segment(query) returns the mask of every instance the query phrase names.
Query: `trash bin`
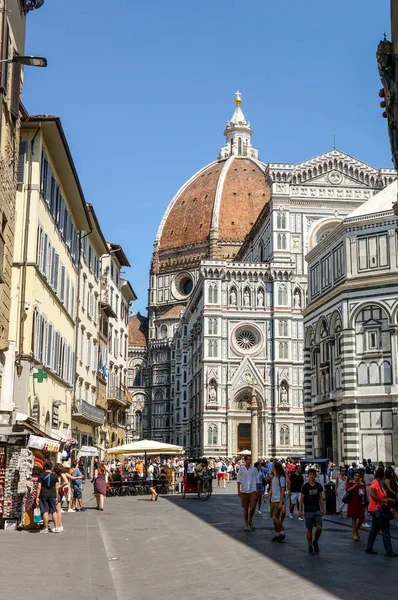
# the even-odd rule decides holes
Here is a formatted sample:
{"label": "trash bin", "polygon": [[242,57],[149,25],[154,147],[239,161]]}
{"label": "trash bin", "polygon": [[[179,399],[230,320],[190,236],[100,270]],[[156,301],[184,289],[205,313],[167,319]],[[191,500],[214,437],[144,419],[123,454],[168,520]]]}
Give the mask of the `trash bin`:
{"label": "trash bin", "polygon": [[324,487],[325,491],[325,504],[326,514],[332,515],[336,513],[336,505],[335,484],[333,481],[328,482]]}

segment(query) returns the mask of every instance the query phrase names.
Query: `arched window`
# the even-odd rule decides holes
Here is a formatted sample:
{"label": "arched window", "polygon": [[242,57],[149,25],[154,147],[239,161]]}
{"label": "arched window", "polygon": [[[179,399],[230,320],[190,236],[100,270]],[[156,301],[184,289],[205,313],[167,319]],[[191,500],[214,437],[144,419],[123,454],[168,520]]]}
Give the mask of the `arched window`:
{"label": "arched window", "polygon": [[209,303],[217,303],[218,301],[218,289],[217,285],[213,284],[210,284],[208,292],[208,299]]}
{"label": "arched window", "polygon": [[282,212],[277,214],[277,228],[280,229],[286,229],[286,214]]}
{"label": "arched window", "polygon": [[218,331],[218,323],[217,319],[213,319],[213,334],[217,334],[218,333],[217,329]]}
{"label": "arched window", "polygon": [[208,428],[208,445],[217,445],[218,443],[218,429],[216,424],[210,424]]}
{"label": "arched window", "polygon": [[242,154],[242,140],[240,136],[238,139],[238,155],[241,156]]}
{"label": "arched window", "polygon": [[278,290],[278,304],[282,306],[287,306],[288,302],[288,295],[287,286],[284,284],[280,284]]}
{"label": "arched window", "polygon": [[162,325],[160,332],[161,336],[161,339],[166,339],[168,334],[167,326],[166,325]]}
{"label": "arched window", "polygon": [[279,336],[288,336],[288,321],[286,320],[279,320]]}
{"label": "arched window", "polygon": [[289,427],[286,425],[282,425],[280,429],[280,445],[289,445],[290,443],[290,436]]}
{"label": "arched window", "polygon": [[264,243],[262,239],[259,244],[259,260],[260,262],[264,262],[265,260],[265,252]]}
{"label": "arched window", "polygon": [[188,372],[184,371],[183,376],[183,383],[187,383],[187,373]]}
{"label": "arched window", "polygon": [[141,386],[141,367],[137,365],[134,370],[134,385],[137,386]]}
{"label": "arched window", "polygon": [[286,342],[279,342],[279,358],[282,359],[287,359],[288,357],[288,343]]}

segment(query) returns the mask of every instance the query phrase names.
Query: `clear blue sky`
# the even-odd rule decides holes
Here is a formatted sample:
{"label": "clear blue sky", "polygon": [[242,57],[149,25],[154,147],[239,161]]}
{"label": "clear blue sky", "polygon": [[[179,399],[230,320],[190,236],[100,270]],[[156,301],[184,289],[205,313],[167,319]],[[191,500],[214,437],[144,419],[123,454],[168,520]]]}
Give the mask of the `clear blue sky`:
{"label": "clear blue sky", "polygon": [[239,88],[243,98],[242,108],[254,131],[253,142],[263,161],[297,162],[331,149],[336,130],[336,147],[375,166],[392,167],[385,119],[381,119],[378,94],[380,86],[375,57],[376,48],[385,31],[390,38],[389,0],[135,0],[46,0],[42,8],[28,15],[26,53],[47,56],[49,63],[48,69],[25,69],[24,103],[31,114],[44,113],[61,116],[87,200],[95,206],[106,239],[122,245],[133,267],[125,272],[139,297],[134,308],[143,312],[147,304],[148,270],[156,231],[166,207],[178,188],[201,167],[215,159],[224,141],[223,130],[234,109],[234,92]]}

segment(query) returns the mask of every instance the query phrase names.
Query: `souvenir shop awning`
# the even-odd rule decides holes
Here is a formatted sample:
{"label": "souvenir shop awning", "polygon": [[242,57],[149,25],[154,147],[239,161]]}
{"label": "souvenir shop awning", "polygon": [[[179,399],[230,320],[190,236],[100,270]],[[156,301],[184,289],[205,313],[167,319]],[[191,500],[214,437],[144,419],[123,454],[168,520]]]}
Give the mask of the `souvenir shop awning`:
{"label": "souvenir shop awning", "polygon": [[30,435],[28,441],[27,445],[29,448],[41,450],[49,452],[59,452],[61,443],[60,441],[56,441],[49,438],[36,436],[37,435]]}
{"label": "souvenir shop awning", "polygon": [[83,457],[95,457],[99,455],[99,451],[98,451],[97,447],[87,446],[82,446],[78,451],[78,458]]}

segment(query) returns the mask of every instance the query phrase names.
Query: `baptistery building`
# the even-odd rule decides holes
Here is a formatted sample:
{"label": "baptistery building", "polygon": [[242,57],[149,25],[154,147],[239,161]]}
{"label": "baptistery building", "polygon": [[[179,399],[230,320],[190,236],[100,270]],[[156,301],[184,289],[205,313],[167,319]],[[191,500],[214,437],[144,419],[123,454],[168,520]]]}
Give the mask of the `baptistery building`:
{"label": "baptistery building", "polygon": [[307,303],[307,271],[305,256],[314,241],[323,239],[331,232],[337,221],[360,206],[394,179],[394,170],[374,168],[336,149],[297,164],[262,162],[251,142],[252,130],[242,111],[240,94],[236,93],[235,110],[224,132],[226,142],[216,160],[203,168],[181,187],[166,209],[155,240],[151,266],[147,323],[132,316],[130,323],[131,337],[137,339],[137,328],[147,331],[145,349],[142,335],[140,349],[131,347],[130,390],[133,396],[131,423],[140,423],[140,436],[184,445],[187,451],[197,454],[230,456],[245,448],[252,449],[261,456],[303,455],[305,448],[303,393],[304,341],[303,312]]}

